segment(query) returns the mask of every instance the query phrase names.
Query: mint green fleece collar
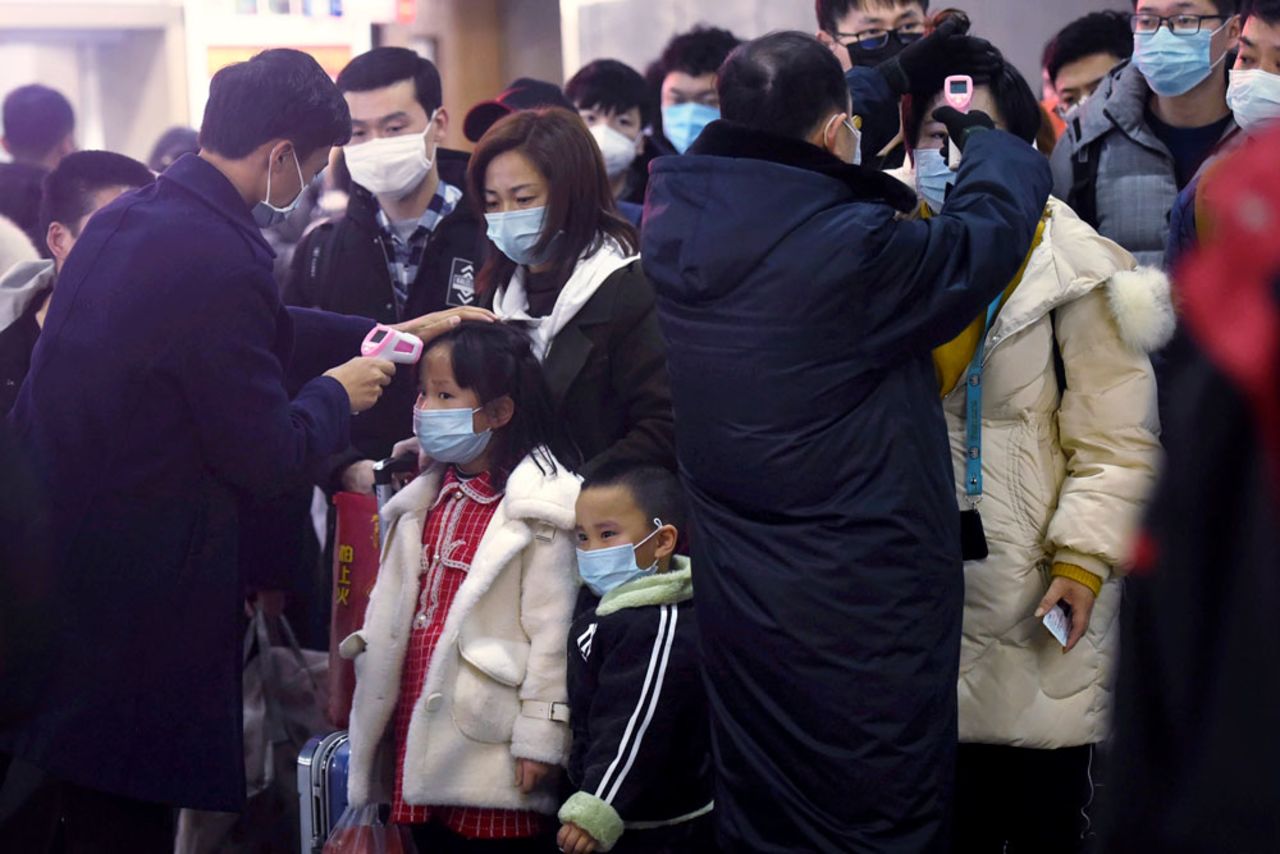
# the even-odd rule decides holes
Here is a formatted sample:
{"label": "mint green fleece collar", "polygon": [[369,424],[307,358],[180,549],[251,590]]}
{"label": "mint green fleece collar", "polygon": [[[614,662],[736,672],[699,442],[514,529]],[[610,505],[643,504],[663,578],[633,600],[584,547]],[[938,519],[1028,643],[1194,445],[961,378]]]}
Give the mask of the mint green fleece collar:
{"label": "mint green fleece collar", "polygon": [[612,590],[603,597],[597,609],[597,615],[603,617],[625,609],[678,603],[689,600],[693,597],[691,566],[689,559],[682,556],[675,556],[670,571],[649,576],[630,582]]}

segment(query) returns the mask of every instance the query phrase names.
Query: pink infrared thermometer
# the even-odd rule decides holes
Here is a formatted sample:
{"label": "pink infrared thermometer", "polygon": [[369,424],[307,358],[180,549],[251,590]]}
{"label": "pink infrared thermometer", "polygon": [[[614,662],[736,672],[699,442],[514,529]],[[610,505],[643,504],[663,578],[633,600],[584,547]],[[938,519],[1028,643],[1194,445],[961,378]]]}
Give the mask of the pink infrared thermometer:
{"label": "pink infrared thermometer", "polygon": [[[944,83],[943,94],[945,103],[962,113],[968,113],[972,102],[974,91],[974,83],[972,77],[968,75],[953,75],[946,78]],[[955,142],[951,139],[948,150],[948,164],[953,171],[958,169],[961,161],[961,152]]]}
{"label": "pink infrared thermometer", "polygon": [[385,325],[376,325],[364,340],[361,347],[361,355],[365,357],[383,359],[399,364],[415,364],[420,360],[423,350],[423,341],[412,334],[399,331]]}

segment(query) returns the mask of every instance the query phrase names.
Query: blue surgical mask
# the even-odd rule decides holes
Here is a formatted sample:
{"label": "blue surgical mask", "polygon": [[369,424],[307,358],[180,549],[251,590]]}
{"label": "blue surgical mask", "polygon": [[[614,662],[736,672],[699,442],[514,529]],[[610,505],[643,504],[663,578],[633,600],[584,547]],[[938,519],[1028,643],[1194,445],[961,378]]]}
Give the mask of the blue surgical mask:
{"label": "blue surgical mask", "polygon": [[272,179],[270,165],[268,169],[268,179],[266,197],[263,201],[258,202],[253,209],[252,214],[256,224],[261,228],[269,228],[285,221],[296,209],[300,203],[307,184],[303,177],[299,162],[295,151],[291,149],[299,180],[299,192],[290,204],[282,208],[270,204]]}
{"label": "blue surgical mask", "polygon": [[940,212],[945,202],[947,191],[956,181],[957,173],[951,170],[941,150],[937,149],[917,149],[914,153],[916,173],[916,183],[918,191],[934,213]]}
{"label": "blue surgical mask", "polygon": [[1134,34],[1135,47],[1134,62],[1153,91],[1161,96],[1172,97],[1183,95],[1205,80],[1216,66],[1225,59],[1226,53],[1215,62],[1211,61],[1212,37],[1223,28],[1211,32],[1203,30],[1191,35],[1175,35],[1164,25],[1152,34]]}
{"label": "blue surgical mask", "polygon": [[663,526],[662,520],[654,518],[655,530],[638,543],[588,551],[577,549],[578,570],[585,584],[596,596],[602,596],[626,583],[655,574],[658,564],[656,560],[647,568],[638,568],[636,561],[636,549],[655,536]]}
{"label": "blue surgical mask", "polygon": [[498,213],[486,213],[487,237],[509,258],[515,263],[527,266],[536,265],[545,262],[547,253],[535,253],[534,248],[541,238],[545,225],[547,207],[541,207]]}
{"label": "blue surgical mask", "polygon": [[435,461],[454,464],[464,464],[472,462],[484,452],[493,436],[490,430],[475,434],[473,427],[473,414],[481,409],[453,409],[431,410],[414,408],[414,430],[423,454]]}
{"label": "blue surgical mask", "polygon": [[695,102],[686,102],[663,108],[663,133],[680,154],[684,154],[692,145],[706,126],[720,118],[719,108]]}

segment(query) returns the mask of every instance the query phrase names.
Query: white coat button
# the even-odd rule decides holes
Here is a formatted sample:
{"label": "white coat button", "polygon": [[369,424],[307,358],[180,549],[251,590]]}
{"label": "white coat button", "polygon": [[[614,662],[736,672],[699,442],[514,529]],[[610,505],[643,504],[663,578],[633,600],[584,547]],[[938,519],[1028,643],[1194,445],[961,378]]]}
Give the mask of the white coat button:
{"label": "white coat button", "polygon": [[444,699],[442,694],[437,693],[429,696],[426,701],[425,708],[427,712],[435,712],[443,705]]}

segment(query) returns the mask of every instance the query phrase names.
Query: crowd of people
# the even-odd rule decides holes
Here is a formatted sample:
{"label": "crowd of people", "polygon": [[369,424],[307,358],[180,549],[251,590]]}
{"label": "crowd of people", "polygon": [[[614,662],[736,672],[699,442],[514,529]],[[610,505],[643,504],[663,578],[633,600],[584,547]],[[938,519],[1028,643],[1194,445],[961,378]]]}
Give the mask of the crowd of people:
{"label": "crowd of people", "polygon": [[[524,77],[462,117],[471,153],[444,147],[455,117],[435,65],[406,48],[380,47],[354,58],[333,81],[305,52],[271,49],[214,75],[201,128],[167,131],[147,164],[109,151],[77,151],[74,109],[56,90],[26,85],[4,99],[0,227],[0,456],[12,482],[0,502],[0,849],[28,852],[171,852],[176,808],[237,812],[246,803],[241,680],[246,607],[293,614],[309,646],[327,647],[326,584],[334,543],[312,524],[312,494],[374,493],[377,461],[410,452],[420,469],[380,511],[384,547],[361,630],[334,643],[355,665],[348,800],[408,829],[420,852],[897,852],[1272,851],[1280,837],[1280,800],[1265,775],[1280,746],[1266,731],[1280,695],[1243,696],[1242,660],[1266,667],[1278,640],[1265,593],[1275,589],[1280,343],[1272,234],[1280,193],[1266,168],[1280,148],[1280,1],[1147,0],[1075,20],[1047,43],[1038,92],[961,9],[930,9],[929,0],[816,0],[816,33],[778,32],[747,41],[706,25],[676,36],[644,74],[613,58],[588,63],[563,86]],[[423,343],[414,365],[357,355],[377,326]]]}

